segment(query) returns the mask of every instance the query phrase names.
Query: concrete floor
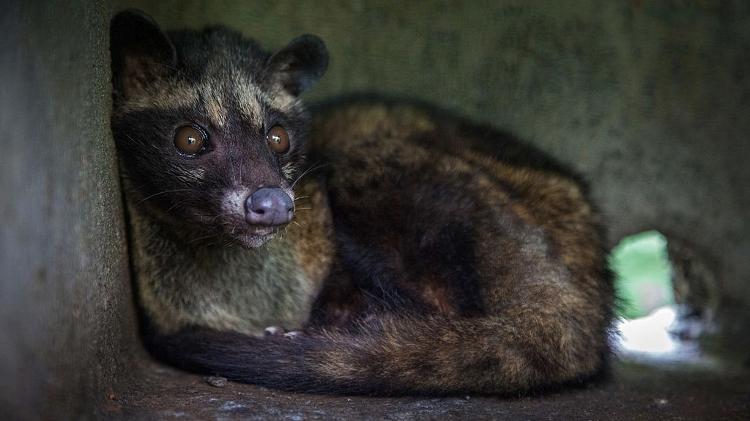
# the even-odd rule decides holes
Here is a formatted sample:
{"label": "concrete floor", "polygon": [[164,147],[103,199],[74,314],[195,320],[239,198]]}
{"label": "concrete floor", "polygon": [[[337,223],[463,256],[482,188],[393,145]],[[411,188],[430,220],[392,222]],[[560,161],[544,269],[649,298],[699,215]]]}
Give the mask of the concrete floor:
{"label": "concrete floor", "polygon": [[413,397],[393,398],[337,397],[282,393],[258,387],[232,383],[219,387],[210,385],[205,377],[182,373],[144,358],[122,393],[111,391],[105,404],[98,408],[98,417],[106,419],[275,419],[293,420],[324,419],[359,420],[464,419],[567,419],[612,420],[670,419],[731,420],[750,419],[750,370],[712,367],[705,365],[668,364],[652,365],[621,361],[615,364],[612,378],[586,387],[541,395],[512,398],[473,397],[437,398]]}

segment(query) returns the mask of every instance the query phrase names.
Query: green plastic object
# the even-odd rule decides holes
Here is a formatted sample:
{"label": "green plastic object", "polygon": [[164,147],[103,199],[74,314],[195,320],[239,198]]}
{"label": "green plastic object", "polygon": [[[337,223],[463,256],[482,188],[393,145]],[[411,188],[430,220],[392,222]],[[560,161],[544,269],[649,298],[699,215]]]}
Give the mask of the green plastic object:
{"label": "green plastic object", "polygon": [[615,290],[620,301],[618,311],[619,316],[628,319],[633,319],[646,316],[654,310],[661,307],[674,304],[674,296],[672,284],[672,273],[667,250],[667,239],[660,233],[656,231],[648,231],[626,237],[612,250],[610,257],[610,266],[615,274]]}

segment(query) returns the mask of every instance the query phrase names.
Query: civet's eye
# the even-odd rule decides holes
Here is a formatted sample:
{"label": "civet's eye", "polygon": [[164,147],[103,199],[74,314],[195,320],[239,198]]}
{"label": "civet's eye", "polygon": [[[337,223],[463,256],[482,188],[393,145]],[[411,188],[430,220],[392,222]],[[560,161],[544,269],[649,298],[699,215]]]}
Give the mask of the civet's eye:
{"label": "civet's eye", "polygon": [[207,139],[206,133],[191,125],[186,125],[179,128],[176,132],[174,140],[175,147],[183,153],[189,155],[195,155],[201,151],[204,147]]}
{"label": "civet's eye", "polygon": [[268,133],[266,137],[267,142],[269,146],[272,151],[279,154],[284,153],[288,151],[290,146],[288,133],[282,126],[276,125],[271,128]]}

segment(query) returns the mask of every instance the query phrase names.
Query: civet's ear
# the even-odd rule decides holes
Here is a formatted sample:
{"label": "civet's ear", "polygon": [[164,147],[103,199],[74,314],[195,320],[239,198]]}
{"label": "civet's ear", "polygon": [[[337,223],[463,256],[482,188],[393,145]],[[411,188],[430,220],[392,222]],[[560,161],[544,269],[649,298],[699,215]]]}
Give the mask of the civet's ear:
{"label": "civet's ear", "polygon": [[272,56],[269,60],[268,64],[271,75],[271,82],[280,85],[291,94],[296,96],[309,88],[322,77],[326,70],[329,58],[327,49],[323,41],[315,35],[306,34],[294,39],[283,49]]}
{"label": "civet's ear", "polygon": [[137,93],[155,81],[174,71],[176,60],[176,52],[174,46],[152,18],[138,10],[131,9],[120,12],[112,18],[110,29],[110,47],[112,63],[113,83],[116,92],[127,98]]}

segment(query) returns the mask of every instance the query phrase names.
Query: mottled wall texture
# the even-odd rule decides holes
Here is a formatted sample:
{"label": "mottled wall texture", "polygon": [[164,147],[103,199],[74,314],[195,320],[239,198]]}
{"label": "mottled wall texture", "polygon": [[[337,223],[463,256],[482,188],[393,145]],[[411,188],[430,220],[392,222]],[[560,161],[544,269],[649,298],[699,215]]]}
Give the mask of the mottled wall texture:
{"label": "mottled wall texture", "polygon": [[[136,7],[144,10],[167,28],[190,27],[221,23],[241,30],[269,48],[278,48],[300,33],[311,32],[323,37],[333,55],[328,74],[307,98],[314,101],[357,91],[375,92],[420,99],[507,130],[535,144],[582,172],[593,184],[593,195],[610,220],[610,239],[613,244],[626,235],[654,228],[690,243],[712,263],[724,298],[724,309],[735,309],[750,302],[750,164],[746,164],[750,149],[750,1],[624,0],[418,1],[181,1],[118,1],[114,8]],[[746,323],[739,318],[726,329],[741,329]]]}
{"label": "mottled wall texture", "polygon": [[25,419],[77,419],[92,412],[95,404],[105,398],[111,383],[130,367],[129,356],[137,348],[129,282],[121,201],[109,123],[110,96],[108,38],[110,6],[81,1],[58,0],[41,2],[1,2],[0,75],[0,213],[2,220],[0,228],[0,418],[8,420]]}
{"label": "mottled wall texture", "polygon": [[121,207],[108,120],[110,106],[107,25],[111,12],[127,7],[141,7],[168,28],[221,23],[240,29],[270,48],[278,48],[297,35],[308,31],[324,37],[333,55],[329,73],[307,99],[314,101],[362,90],[418,99],[513,132],[575,167],[592,181],[594,196],[610,222],[612,244],[625,235],[653,228],[690,242],[713,262],[725,308],[737,316],[724,318],[725,337],[734,342],[750,336],[734,336],[747,322],[750,274],[750,165],[746,164],[750,147],[750,2],[694,0],[626,1],[363,1],[121,1],[98,3],[80,0],[36,2],[4,1],[0,19],[4,34],[0,39],[0,126],[3,136],[0,158],[2,229],[0,236],[0,409],[30,407],[45,415],[53,405],[61,415],[85,414],[119,375],[135,348]]}

